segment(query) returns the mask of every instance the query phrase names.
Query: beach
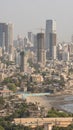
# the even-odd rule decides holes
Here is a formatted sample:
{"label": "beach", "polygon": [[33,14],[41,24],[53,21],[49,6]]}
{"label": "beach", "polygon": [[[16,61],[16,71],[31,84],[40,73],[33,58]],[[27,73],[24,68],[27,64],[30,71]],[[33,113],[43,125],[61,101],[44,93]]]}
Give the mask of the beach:
{"label": "beach", "polygon": [[[30,102],[38,104],[38,106],[42,106],[43,107],[47,110],[48,110],[53,107],[60,110],[68,111],[68,109],[69,109],[69,113],[71,109],[72,111],[72,108],[70,108],[69,107],[70,106],[72,107],[73,103],[73,95],[67,95],[63,94],[65,95],[56,95],[42,96],[36,96],[34,97],[30,96],[32,97],[27,97],[26,100],[28,104]],[[70,105],[68,104],[72,104]],[[66,107],[68,106],[68,108]]]}

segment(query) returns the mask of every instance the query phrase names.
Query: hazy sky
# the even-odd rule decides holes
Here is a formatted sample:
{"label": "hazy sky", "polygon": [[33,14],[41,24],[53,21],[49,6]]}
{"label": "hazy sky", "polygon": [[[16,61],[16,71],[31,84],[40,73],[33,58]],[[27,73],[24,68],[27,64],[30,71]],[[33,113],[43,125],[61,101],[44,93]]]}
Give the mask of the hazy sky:
{"label": "hazy sky", "polygon": [[71,40],[71,36],[73,33],[73,0],[0,0],[0,22],[10,22],[14,23],[14,34],[15,38],[18,34],[24,35],[27,33],[25,32],[31,31],[35,32],[36,31],[38,32],[39,30],[37,29],[42,27],[45,28],[46,19],[55,19],[57,22],[57,26],[58,40],[60,41],[66,40],[64,41],[69,41]]}

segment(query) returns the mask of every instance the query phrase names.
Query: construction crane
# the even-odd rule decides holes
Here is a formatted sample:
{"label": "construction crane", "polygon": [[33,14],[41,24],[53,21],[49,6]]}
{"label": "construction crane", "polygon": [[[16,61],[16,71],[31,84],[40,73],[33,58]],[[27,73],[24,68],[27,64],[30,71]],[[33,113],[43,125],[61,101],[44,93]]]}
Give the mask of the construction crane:
{"label": "construction crane", "polygon": [[37,28],[38,31],[39,29],[42,34],[44,30],[45,32],[45,28],[44,28],[40,27],[42,28]]}

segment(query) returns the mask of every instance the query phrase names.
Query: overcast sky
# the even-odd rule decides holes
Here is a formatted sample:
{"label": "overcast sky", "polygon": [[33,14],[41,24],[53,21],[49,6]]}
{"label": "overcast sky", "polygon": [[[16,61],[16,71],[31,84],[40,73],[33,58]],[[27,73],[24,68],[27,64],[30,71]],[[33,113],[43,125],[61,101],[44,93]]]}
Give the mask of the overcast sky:
{"label": "overcast sky", "polygon": [[71,40],[71,36],[73,33],[73,0],[0,0],[0,22],[10,22],[14,23],[14,34],[15,38],[18,34],[24,35],[29,31],[35,32],[36,31],[40,31],[37,29],[42,27],[45,28],[46,19],[55,19],[57,23],[57,28],[58,40],[61,41],[66,40],[64,41],[69,41]]}

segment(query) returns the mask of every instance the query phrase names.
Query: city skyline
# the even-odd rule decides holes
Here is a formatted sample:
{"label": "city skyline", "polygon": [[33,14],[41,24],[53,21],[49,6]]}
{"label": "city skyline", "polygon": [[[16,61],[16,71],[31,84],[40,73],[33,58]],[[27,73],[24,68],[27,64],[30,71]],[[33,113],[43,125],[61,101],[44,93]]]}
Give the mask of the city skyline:
{"label": "city skyline", "polygon": [[63,41],[63,40],[67,41],[71,41],[71,37],[73,33],[73,29],[72,31],[73,25],[72,11],[73,5],[73,1],[71,0],[59,0],[61,1],[55,0],[56,1],[50,0],[36,0],[38,1],[30,0],[22,0],[22,2],[17,0],[10,1],[10,0],[5,1],[3,0],[2,1],[0,0],[0,10],[1,8],[0,15],[0,22],[8,23],[10,22],[14,24],[14,37],[16,38],[17,35],[20,34],[23,36],[25,36],[27,32],[32,31],[32,32],[36,32],[40,31],[36,28],[45,28],[47,18],[48,19],[55,19],[57,23],[57,27],[58,41]]}

